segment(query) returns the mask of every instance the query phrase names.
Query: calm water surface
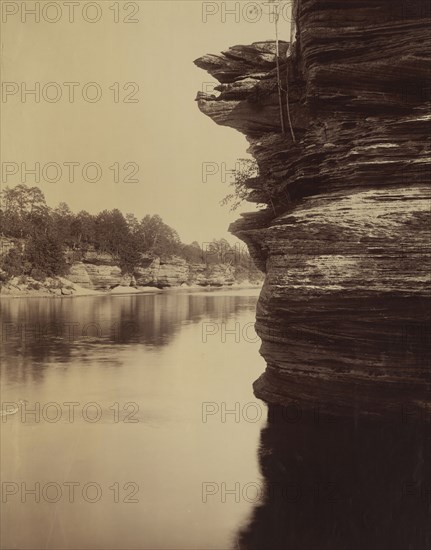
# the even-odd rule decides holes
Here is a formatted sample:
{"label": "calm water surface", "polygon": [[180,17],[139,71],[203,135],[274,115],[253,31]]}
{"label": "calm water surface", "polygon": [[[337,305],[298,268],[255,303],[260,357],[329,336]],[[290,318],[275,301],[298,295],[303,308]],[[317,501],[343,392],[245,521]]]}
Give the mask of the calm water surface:
{"label": "calm water surface", "polygon": [[[410,410],[398,419],[350,418],[324,418],[312,411],[271,408],[267,423],[265,406],[252,396],[252,381],[265,369],[252,328],[257,297],[226,292],[205,292],[61,299],[19,299],[2,301],[2,338],[1,385],[2,409],[12,413],[1,417],[2,510],[2,549],[205,550],[428,550],[431,546],[431,443],[429,423]],[[39,419],[22,411],[37,404],[46,409]],[[77,403],[72,423],[69,419],[67,402]],[[70,483],[76,483],[75,496],[69,503]],[[24,492],[35,488],[41,502]],[[29,401],[21,406],[8,404],[22,400]],[[83,411],[84,404],[94,402],[95,406]],[[204,423],[202,415],[203,405],[208,414]]]}
{"label": "calm water surface", "polygon": [[[1,433],[2,480],[11,492],[2,508],[2,548],[63,549],[237,549],[240,530],[252,514],[254,493],[248,498],[223,495],[223,482],[227,490],[261,482],[257,454],[260,430],[265,425],[266,407],[254,398],[251,383],[265,369],[253,327],[257,297],[244,291],[238,295],[226,292],[174,293],[147,295],[80,297],[69,299],[11,299],[2,301],[1,401],[3,410],[13,410],[9,402],[27,401],[16,413],[2,416]],[[40,502],[24,491],[37,487]],[[222,416],[223,408],[236,409],[241,413]],[[27,411],[41,405],[40,419]],[[72,486],[68,482],[77,483],[74,496],[69,503]],[[263,416],[255,422],[259,404]],[[203,422],[202,409],[211,413]],[[84,410],[85,403],[98,404]],[[81,493],[87,483],[86,500]]]}

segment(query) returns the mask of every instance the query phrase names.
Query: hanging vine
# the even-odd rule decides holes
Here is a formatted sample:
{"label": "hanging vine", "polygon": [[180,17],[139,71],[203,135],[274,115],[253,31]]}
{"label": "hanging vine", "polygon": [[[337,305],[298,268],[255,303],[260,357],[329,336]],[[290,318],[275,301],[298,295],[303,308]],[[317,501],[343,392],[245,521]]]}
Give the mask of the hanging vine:
{"label": "hanging vine", "polygon": [[[290,132],[293,142],[296,143],[295,133],[294,133],[290,109],[289,98],[289,80],[288,63],[286,63],[286,88],[283,88],[282,84],[280,66],[280,55],[279,42],[278,25],[280,14],[280,5],[279,0],[273,0],[274,4],[275,41],[276,47],[276,57],[277,81],[279,104],[281,129],[282,133],[286,135],[286,126],[284,118],[284,113],[282,97],[283,91],[286,95],[286,110]],[[290,47],[285,57],[289,58]],[[295,29],[293,23],[291,29]],[[291,35],[291,41],[293,38]]]}

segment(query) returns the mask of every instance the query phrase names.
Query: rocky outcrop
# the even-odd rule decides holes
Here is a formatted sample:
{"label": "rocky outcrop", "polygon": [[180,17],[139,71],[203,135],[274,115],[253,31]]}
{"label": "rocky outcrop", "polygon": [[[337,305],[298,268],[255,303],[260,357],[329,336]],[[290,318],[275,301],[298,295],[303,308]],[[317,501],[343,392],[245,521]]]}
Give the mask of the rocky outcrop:
{"label": "rocky outcrop", "polygon": [[165,262],[161,261],[156,276],[155,282],[157,286],[166,287],[179,286],[187,281],[189,276],[189,268],[185,259],[173,257],[170,260]]}
{"label": "rocky outcrop", "polygon": [[115,265],[106,265],[78,262],[71,264],[69,273],[67,276],[70,281],[83,287],[86,288],[98,290],[107,290],[119,285],[130,286],[130,280],[125,280],[119,267]]}
{"label": "rocky outcrop", "polygon": [[[183,258],[173,257],[168,260],[162,260],[158,258],[143,259],[141,267],[137,267],[133,275],[122,275],[121,269],[117,266],[110,255],[98,255],[94,253],[90,256],[84,256],[84,261],[71,263],[67,278],[72,282],[84,288],[99,290],[107,290],[119,286],[151,286],[160,288],[180,286],[184,284],[204,286],[228,286],[236,283],[235,268],[228,264],[216,264],[208,266],[204,264],[188,264]],[[109,262],[104,266],[103,261]]]}
{"label": "rocky outcrop", "polygon": [[150,259],[144,262],[142,266],[135,269],[135,273],[134,273],[136,284],[140,286],[148,286],[152,285],[157,278],[157,274],[160,267],[160,258]]}
{"label": "rocky outcrop", "polygon": [[93,283],[88,272],[84,263],[80,262],[76,262],[70,266],[70,269],[68,275],[69,280],[74,283],[79,285],[84,288],[93,288]]}
{"label": "rocky outcrop", "polygon": [[[62,277],[47,277],[43,281],[37,280],[29,276],[18,276],[9,278],[0,284],[0,297],[19,297],[62,296],[70,296],[82,293],[82,288],[76,288],[69,280]],[[94,291],[87,291],[91,293]]]}
{"label": "rocky outcrop", "polygon": [[[119,287],[149,287],[164,288],[185,286],[228,286],[238,283],[248,282],[252,284],[260,284],[259,273],[254,270],[249,272],[242,266],[235,266],[228,262],[219,264],[189,263],[184,259],[176,256],[164,259],[158,257],[142,256],[139,267],[135,268],[133,274],[123,274],[117,260],[113,255],[93,250],[85,251],[67,249],[65,255],[68,271],[66,277],[69,282],[84,289],[99,291],[107,291]],[[0,259],[15,248],[25,246],[25,240],[10,239],[0,236]],[[10,275],[0,267],[0,285],[4,283],[1,289],[2,295],[10,295],[28,288],[25,283],[23,288],[17,288],[15,284],[7,285]],[[40,289],[29,289],[43,291],[44,283],[29,278],[30,285],[40,286]],[[48,282],[47,293],[51,290]]]}
{"label": "rocky outcrop", "polygon": [[192,284],[204,286],[218,286],[231,285],[236,282],[235,272],[235,268],[228,264],[216,264],[208,266],[205,264],[192,264],[190,267],[188,282]]}
{"label": "rocky outcrop", "polygon": [[96,265],[88,263],[84,264],[90,280],[92,284],[92,288],[100,290],[109,289],[121,284],[122,278],[122,273],[120,267],[107,265]]}
{"label": "rocky outcrop", "polygon": [[[280,79],[278,83],[274,43],[269,42],[231,48],[220,55],[203,56],[195,63],[219,80],[218,96],[198,93],[199,109],[218,123],[232,127],[246,134],[260,174],[247,182],[249,201],[267,205],[266,210],[245,215],[230,230],[247,243],[257,266],[267,274],[258,306],[256,328],[263,341],[261,352],[267,362],[267,370],[255,384],[255,394],[275,406],[296,402],[308,409],[319,403],[327,413],[362,412],[368,414],[398,414],[406,403],[429,413],[431,408],[430,321],[430,149],[427,135],[431,118],[429,5],[427,1],[375,0],[328,2],[297,0],[293,8],[297,39],[290,45],[283,44],[279,57]],[[282,116],[279,101],[279,84],[282,98]]]}
{"label": "rocky outcrop", "polygon": [[83,255],[83,262],[87,264],[101,265],[108,266],[116,266],[117,261],[112,254],[106,252],[102,252],[93,250],[87,250]]}

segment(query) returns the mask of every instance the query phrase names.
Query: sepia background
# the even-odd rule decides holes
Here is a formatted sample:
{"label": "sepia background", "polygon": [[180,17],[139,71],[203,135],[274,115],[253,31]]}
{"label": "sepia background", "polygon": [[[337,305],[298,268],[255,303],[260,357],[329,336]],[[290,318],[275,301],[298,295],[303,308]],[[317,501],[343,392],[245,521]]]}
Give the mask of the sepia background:
{"label": "sepia background", "polygon": [[[194,100],[199,90],[207,90],[214,82],[208,74],[194,66],[193,60],[206,53],[217,53],[234,44],[246,44],[274,37],[274,26],[267,7],[262,8],[261,16],[252,15],[256,2],[242,3],[240,8],[251,12],[228,13],[241,3],[202,2],[195,0],[146,0],[132,3],[101,2],[102,18],[93,24],[85,21],[78,6],[73,24],[69,22],[65,7],[57,24],[41,20],[38,24],[30,13],[3,14],[2,35],[3,65],[3,82],[16,83],[20,91],[2,98],[2,162],[26,163],[28,169],[38,162],[43,166],[50,162],[79,162],[73,183],[69,183],[66,166],[58,183],[39,182],[50,207],[64,200],[74,212],[84,209],[92,213],[107,209],[119,208],[123,213],[133,212],[139,219],[146,214],[159,214],[167,224],[177,229],[183,242],[202,241],[223,237],[236,241],[227,231],[227,226],[239,216],[218,204],[227,193],[230,175],[222,176],[222,169],[233,170],[238,159],[246,157],[247,140],[233,129],[218,127],[209,119],[201,115]],[[19,95],[23,88],[32,89],[37,81],[41,87],[52,81],[61,85],[62,97],[57,103],[50,103],[42,98],[38,104],[29,93],[24,103]],[[114,172],[108,168],[117,162],[121,165],[131,161],[139,165],[138,183],[124,183],[120,173],[120,183],[114,183]],[[88,162],[98,162],[104,173],[98,183],[84,182],[80,169]],[[90,82],[100,84],[103,94],[99,101],[91,104],[82,98],[83,85]],[[133,96],[137,103],[124,103],[125,96],[135,89],[120,90],[125,82],[137,82],[140,91]],[[218,172],[203,182],[201,165],[206,162],[216,163]],[[77,82],[74,102],[70,103],[65,82]],[[284,20],[280,26],[280,38],[288,39],[290,24]],[[3,178],[2,186],[20,183],[20,174]],[[114,102],[114,91],[109,89],[117,81],[120,87],[119,103]],[[120,22],[115,23],[113,4],[118,4]],[[34,176],[28,175],[26,184],[35,185]],[[47,14],[54,19],[57,14],[53,7]],[[56,91],[53,87],[46,91],[54,99]],[[138,22],[128,24],[120,20],[128,18]],[[98,14],[90,9],[87,17],[92,18]],[[249,204],[242,211],[250,211],[254,206]],[[35,2],[27,2],[29,11]],[[90,96],[95,88],[87,90]]]}

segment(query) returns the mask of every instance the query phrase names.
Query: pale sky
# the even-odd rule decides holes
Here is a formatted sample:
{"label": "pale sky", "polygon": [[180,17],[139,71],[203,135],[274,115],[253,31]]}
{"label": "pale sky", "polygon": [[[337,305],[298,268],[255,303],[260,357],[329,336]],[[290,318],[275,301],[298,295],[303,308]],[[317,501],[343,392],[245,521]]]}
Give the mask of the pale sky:
{"label": "pale sky", "polygon": [[[2,77],[3,82],[1,147],[3,172],[2,186],[20,184],[22,177],[21,162],[30,170],[39,161],[41,178],[47,163],[58,163],[62,169],[60,182],[39,183],[51,207],[65,200],[74,212],[84,209],[92,213],[105,209],[119,208],[123,213],[133,212],[140,220],[145,214],[160,214],[164,221],[176,229],[184,242],[202,242],[223,237],[234,240],[227,232],[228,224],[239,217],[239,211],[232,212],[218,203],[229,191],[228,181],[223,182],[220,173],[202,182],[202,162],[213,162],[232,170],[238,158],[246,157],[247,142],[244,136],[235,130],[218,126],[200,112],[195,101],[196,93],[214,79],[193,65],[193,60],[206,53],[218,53],[233,45],[274,38],[274,27],[265,7],[254,24],[247,10],[255,8],[258,2],[202,2],[198,0],[146,0],[135,2],[98,1],[101,19],[93,24],[85,21],[82,11],[84,1],[76,9],[73,24],[68,21],[69,14],[64,2],[54,2],[61,11],[52,6],[44,15],[49,19],[61,18],[58,22],[49,23],[45,20],[40,1],[41,21],[36,24],[34,17],[21,11],[21,2],[3,2],[2,41]],[[123,165],[128,162],[139,165],[138,183],[124,183],[125,171],[120,172],[120,182],[115,184],[113,164]],[[114,89],[108,89],[118,81],[122,97],[134,91],[134,86],[122,91],[123,83],[134,82],[139,86],[136,103],[114,102]],[[96,163],[102,168],[102,177],[98,183],[85,182],[81,174],[86,163]],[[99,102],[89,103],[82,98],[84,84],[96,82],[103,94]],[[35,86],[36,81],[40,83],[41,96],[38,104],[30,94],[23,103],[20,93]],[[116,5],[120,16],[138,19],[137,23],[114,23]],[[290,23],[282,19],[280,25],[280,38],[288,40]],[[78,162],[73,183],[68,182],[69,169],[63,162]],[[69,103],[69,89],[63,82],[76,82],[74,102]],[[234,9],[237,3],[240,9],[237,15],[226,15],[224,22],[222,8]],[[95,8],[87,8],[86,17],[92,20],[98,16]],[[26,184],[36,186],[35,175],[28,174]],[[43,96],[54,99],[57,93],[61,94],[59,101],[51,103]],[[86,88],[89,97],[94,97],[96,87]],[[55,168],[49,168],[49,177],[55,180]],[[5,169],[13,171],[18,170],[16,175],[5,175]],[[98,177],[90,167],[88,178]],[[252,204],[246,206],[240,211],[252,211]],[[208,22],[203,22],[203,13],[206,9]],[[44,88],[49,81],[57,84]],[[36,3],[27,1],[29,9]],[[130,164],[127,173],[134,169]]]}

